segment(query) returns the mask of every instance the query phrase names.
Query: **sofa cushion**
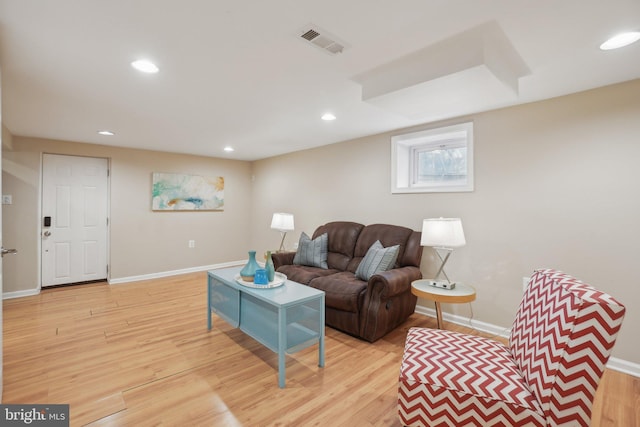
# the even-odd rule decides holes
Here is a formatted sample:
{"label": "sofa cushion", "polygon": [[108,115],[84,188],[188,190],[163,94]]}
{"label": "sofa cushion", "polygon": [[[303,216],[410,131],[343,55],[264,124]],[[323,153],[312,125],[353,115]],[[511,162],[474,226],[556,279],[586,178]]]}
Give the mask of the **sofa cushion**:
{"label": "sofa cushion", "polygon": [[293,261],[294,264],[299,265],[303,265],[328,269],[327,260],[327,251],[328,235],[325,233],[312,240],[311,240],[307,234],[303,232],[299,240],[299,246]]}
{"label": "sofa cushion", "polygon": [[383,271],[385,271],[393,267],[396,261],[398,255],[399,245],[394,245],[385,249],[378,239],[368,250],[365,256],[358,266],[355,273],[356,277],[362,280],[368,281],[373,275]]}
{"label": "sofa cushion", "polygon": [[348,263],[352,260],[357,239],[364,226],[358,223],[343,221],[336,221],[327,223],[318,227],[315,231],[312,237],[315,238],[324,233],[328,233],[328,252],[327,261],[329,269],[335,269],[343,271],[347,270]]}
{"label": "sofa cushion", "polygon": [[367,282],[360,280],[352,272],[340,272],[331,275],[315,278],[309,282],[309,286],[316,288],[325,292],[325,303],[327,307],[331,307],[335,309],[352,312],[358,312],[364,301],[364,295],[367,288]]}
{"label": "sofa cushion", "polygon": [[[364,227],[359,236],[354,250],[353,257],[346,269],[348,271],[355,272],[368,250],[375,241],[379,240],[384,247],[399,245],[398,256],[394,265],[389,268],[394,268],[405,265],[403,262],[404,258],[404,253],[409,239],[414,231],[408,228],[400,226],[385,224],[372,224]],[[420,254],[422,248],[419,246]]]}
{"label": "sofa cushion", "polygon": [[330,275],[340,271],[333,269],[324,269],[316,267],[297,265],[282,265],[277,270],[278,272],[286,275],[288,279],[303,284],[308,285],[310,281],[315,278]]}

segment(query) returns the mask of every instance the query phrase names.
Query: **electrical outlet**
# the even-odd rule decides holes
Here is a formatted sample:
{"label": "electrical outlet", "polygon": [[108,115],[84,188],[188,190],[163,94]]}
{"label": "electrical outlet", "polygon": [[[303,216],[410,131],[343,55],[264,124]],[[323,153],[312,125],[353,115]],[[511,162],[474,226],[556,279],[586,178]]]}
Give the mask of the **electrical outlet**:
{"label": "electrical outlet", "polygon": [[523,277],[522,279],[522,283],[523,291],[526,291],[530,277]]}
{"label": "electrical outlet", "polygon": [[195,240],[189,240],[188,243],[188,247],[191,248],[195,248]]}
{"label": "electrical outlet", "polygon": [[12,205],[12,195],[2,195],[2,204]]}

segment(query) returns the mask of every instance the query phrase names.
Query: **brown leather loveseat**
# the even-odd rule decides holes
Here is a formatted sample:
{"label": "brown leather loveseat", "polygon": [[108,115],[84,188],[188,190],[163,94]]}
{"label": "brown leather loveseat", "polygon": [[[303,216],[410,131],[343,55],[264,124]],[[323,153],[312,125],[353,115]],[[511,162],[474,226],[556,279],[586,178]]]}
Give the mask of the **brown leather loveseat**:
{"label": "brown leather loveseat", "polygon": [[[420,264],[422,253],[420,242],[421,233],[405,227],[383,224],[364,225],[352,222],[337,221],[328,223],[317,228],[311,237],[315,241],[326,233],[326,268],[306,265],[294,264],[295,253],[291,252],[273,254],[273,258],[276,271],[283,273],[291,280],[325,291],[326,325],[371,342],[374,342],[401,324],[414,312],[417,299],[411,292],[411,282],[421,278]],[[378,240],[385,249],[398,244],[396,261],[385,271],[375,272],[368,281],[362,280],[356,276],[358,267],[370,248]]]}

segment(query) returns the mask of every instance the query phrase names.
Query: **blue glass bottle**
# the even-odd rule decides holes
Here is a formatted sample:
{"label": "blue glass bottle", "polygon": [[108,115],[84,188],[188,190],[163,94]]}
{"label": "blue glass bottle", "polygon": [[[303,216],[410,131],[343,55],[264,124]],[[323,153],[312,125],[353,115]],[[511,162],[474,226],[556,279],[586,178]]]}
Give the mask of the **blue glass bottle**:
{"label": "blue glass bottle", "polygon": [[255,255],[256,255],[256,251],[248,251],[249,257],[247,264],[241,269],[240,274],[242,280],[253,283],[256,269],[260,268],[259,264],[257,263]]}
{"label": "blue glass bottle", "polygon": [[267,275],[268,281],[271,282],[274,280],[275,276],[275,269],[272,257],[271,251],[267,251],[266,257],[265,268]]}

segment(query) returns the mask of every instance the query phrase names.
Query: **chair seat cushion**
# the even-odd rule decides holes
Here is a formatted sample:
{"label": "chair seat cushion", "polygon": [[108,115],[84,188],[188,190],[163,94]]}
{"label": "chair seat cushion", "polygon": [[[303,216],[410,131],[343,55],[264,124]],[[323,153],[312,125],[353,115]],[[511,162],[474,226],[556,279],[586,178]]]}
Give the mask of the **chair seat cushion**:
{"label": "chair seat cushion", "polygon": [[486,338],[449,331],[420,328],[411,328],[407,336],[399,382],[399,393],[398,410],[401,421],[406,425],[470,425],[485,426],[499,419],[507,425],[545,425],[544,417],[537,401],[529,389],[511,356],[509,349],[499,342]]}

